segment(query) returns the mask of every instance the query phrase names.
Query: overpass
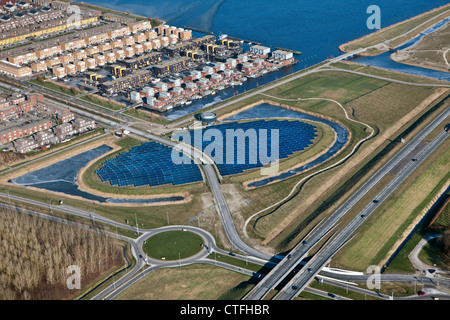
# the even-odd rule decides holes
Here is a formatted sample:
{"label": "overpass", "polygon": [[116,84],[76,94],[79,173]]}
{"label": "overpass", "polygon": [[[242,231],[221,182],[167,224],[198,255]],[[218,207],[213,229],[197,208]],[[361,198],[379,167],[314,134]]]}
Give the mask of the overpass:
{"label": "overpass", "polygon": [[[314,277],[331,258],[349,239],[356,230],[377,207],[379,203],[391,194],[426,158],[430,154],[448,138],[449,133],[444,131],[424,149],[422,147],[424,138],[447,119],[450,114],[450,106],[406,145],[389,161],[368,180],[339,208],[319,227],[310,236],[306,236],[302,243],[297,245],[289,254],[296,259],[284,259],[267,275],[256,285],[244,299],[253,300],[261,300],[284,279],[294,267],[298,265],[312,248],[311,246],[319,242],[338,222],[348,212],[388,173],[392,173],[392,169],[403,163],[403,168],[381,193],[375,201],[371,203],[336,236],[332,241],[309,261],[280,292],[275,298],[280,299],[293,299]],[[421,147],[422,149],[416,161],[405,161]]]}
{"label": "overpass", "polygon": [[380,203],[387,199],[425,159],[443,143],[450,134],[442,132],[432,143],[430,143],[427,147],[420,155],[415,162],[412,161],[376,196],[376,202],[369,203],[344,229],[340,234],[336,236],[324,250],[310,260],[302,271],[296,274],[286,286],[276,295],[275,299],[280,300],[291,300],[295,298],[301,290],[303,290],[320,270],[325,266],[336,252],[350,240],[352,236],[356,231],[372,213],[376,210]]}

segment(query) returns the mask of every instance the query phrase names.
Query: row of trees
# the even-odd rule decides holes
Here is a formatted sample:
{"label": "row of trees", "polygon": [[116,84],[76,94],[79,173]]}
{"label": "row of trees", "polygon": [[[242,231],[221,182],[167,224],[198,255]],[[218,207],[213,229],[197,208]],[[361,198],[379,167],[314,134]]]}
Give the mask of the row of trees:
{"label": "row of trees", "polygon": [[450,270],[450,230],[445,230],[441,237],[437,238],[436,245],[439,250],[441,254],[442,264],[443,268]]}
{"label": "row of trees", "polygon": [[109,269],[114,265],[123,264],[122,249],[118,241],[96,232],[90,231],[85,228],[51,221],[14,210],[0,209],[0,299],[67,299],[77,293],[67,288],[66,283],[69,276],[66,272],[69,266],[74,265],[80,267],[81,283],[82,287]]}

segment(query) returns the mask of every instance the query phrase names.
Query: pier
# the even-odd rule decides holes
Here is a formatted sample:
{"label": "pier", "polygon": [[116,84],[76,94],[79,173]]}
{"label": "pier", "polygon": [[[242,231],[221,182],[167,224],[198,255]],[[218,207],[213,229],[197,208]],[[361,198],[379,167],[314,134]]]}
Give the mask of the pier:
{"label": "pier", "polygon": [[279,47],[275,47],[276,50],[280,50],[290,52],[294,54],[295,55],[301,55],[302,53],[302,52],[290,49],[283,48]]}
{"label": "pier", "polygon": [[189,30],[198,32],[211,35],[215,34],[211,31],[203,30],[195,28],[184,26],[184,29],[188,29]]}
{"label": "pier", "polygon": [[246,43],[257,45],[261,45],[262,43],[252,41],[243,39],[240,39],[235,37],[227,36],[227,39],[229,39],[237,41],[242,41]]}

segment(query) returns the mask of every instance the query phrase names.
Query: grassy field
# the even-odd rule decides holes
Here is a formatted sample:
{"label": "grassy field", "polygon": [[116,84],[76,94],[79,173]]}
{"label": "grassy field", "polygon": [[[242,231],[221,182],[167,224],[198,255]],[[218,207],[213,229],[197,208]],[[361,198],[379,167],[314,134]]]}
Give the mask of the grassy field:
{"label": "grassy field", "polygon": [[449,42],[450,44],[450,27],[447,25],[441,29],[423,37],[420,42],[409,48],[395,53],[391,56],[395,61],[406,64],[448,72],[450,68],[443,56],[450,57],[448,49],[450,49]]}
{"label": "grassy field", "polygon": [[398,239],[401,239],[405,231],[422,216],[424,207],[430,202],[436,191],[437,185],[441,189],[443,184],[447,182],[450,177],[450,173],[448,173],[448,164],[450,161],[450,145],[447,141],[440,151],[432,154],[400,187],[388,200],[381,204],[379,209],[372,214],[368,219],[366,223],[362,225],[354,239],[348,244],[333,258],[332,263],[333,267],[349,268],[353,270],[364,271],[370,265],[377,265],[386,258],[389,251]]}
{"label": "grassy field", "polygon": [[42,83],[37,80],[33,80],[29,81],[31,84],[46,88],[47,89],[61,95],[64,95],[68,97],[73,97],[80,93],[81,93],[81,91],[74,93],[70,88],[66,87],[63,85],[58,85],[57,83],[50,81],[45,81]]}
{"label": "grassy field", "polygon": [[[435,89],[427,88],[418,88],[405,85],[400,85],[387,81],[356,75],[339,72],[322,72],[307,76],[270,91],[267,94],[285,99],[310,98],[317,97],[334,99],[342,103],[350,115],[358,120],[363,121],[376,128],[378,134],[385,132],[393,126],[402,117],[407,114],[423,100],[433,93]],[[274,226],[279,226],[287,216],[293,214],[297,217],[296,222],[300,223],[306,216],[301,213],[306,211],[304,199],[313,194],[328,180],[339,172],[339,168],[322,174],[307,182],[302,188],[302,197],[295,197],[288,203],[278,208],[274,214],[268,211],[266,216],[258,220],[255,228],[251,230],[252,235],[261,240],[265,241],[274,230]],[[344,113],[336,104],[326,101],[282,101],[282,103],[295,110],[306,111],[336,119],[348,127],[352,135],[352,139],[345,152],[331,161],[335,162],[344,157],[358,141],[368,136],[369,133],[364,126],[346,120]],[[246,192],[240,187],[241,195],[252,205],[239,209],[242,216],[247,217],[251,214],[257,212],[287,195],[295,183],[305,176],[306,174],[269,186]],[[237,176],[229,179],[231,183],[239,183],[243,181],[242,177]],[[281,102],[266,96],[260,96],[260,99],[272,100],[274,102]],[[248,103],[259,101],[257,97],[253,97]],[[388,117],[380,117],[380,114],[392,114]],[[377,98],[381,99],[382,103],[375,103]],[[316,205],[321,203],[316,201]]]}
{"label": "grassy field", "polygon": [[[385,41],[401,35],[410,30],[420,25],[430,19],[450,9],[450,5],[446,5],[399,23],[385,28],[361,38],[342,45],[340,49],[347,52],[361,48],[365,48],[371,46],[376,45]],[[412,38],[417,34],[427,29],[436,23],[446,18],[444,16],[440,16],[426,24],[418,30],[396,40],[390,44],[393,47],[397,46],[407,41]],[[378,54],[388,49],[387,47],[383,50],[376,50],[371,53],[373,54]]]}
{"label": "grassy field", "polygon": [[165,260],[171,260],[184,259],[192,256],[198,253],[203,247],[203,239],[198,235],[192,232],[176,231],[170,231],[158,234],[148,239],[143,247],[144,252],[150,257],[157,259],[165,258]]}
{"label": "grassy field", "polygon": [[126,107],[126,105],[120,104],[108,99],[105,99],[94,94],[84,96],[80,98],[79,99],[89,103],[92,103],[109,110],[116,111],[120,110]]}
{"label": "grassy field", "polygon": [[238,300],[254,285],[249,277],[242,274],[208,265],[199,265],[198,264],[179,268],[170,268],[157,270],[149,274],[133,286],[117,297],[117,300],[218,300],[222,299],[229,300]]}

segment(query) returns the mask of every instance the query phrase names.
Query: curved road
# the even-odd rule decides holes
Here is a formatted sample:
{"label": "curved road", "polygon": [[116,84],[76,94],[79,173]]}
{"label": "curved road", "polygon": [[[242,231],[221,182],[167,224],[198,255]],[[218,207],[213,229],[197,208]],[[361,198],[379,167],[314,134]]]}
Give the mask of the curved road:
{"label": "curved road", "polygon": [[[449,107],[435,119],[423,130],[404,147],[387,163],[380,169],[364,184],[313,233],[309,238],[305,237],[307,242],[300,242],[290,253],[290,259],[284,258],[272,271],[268,276],[258,283],[246,298],[252,300],[257,300],[261,299],[280,282],[297,265],[305,258],[314,245],[322,239],[356,203],[360,201],[364,195],[368,193],[381,179],[403,160],[408,158],[414,151],[426,136],[450,116],[450,107]],[[279,297],[289,299],[293,298],[320,270],[323,266],[340,247],[344,245],[349,238],[370,213],[374,211],[378,204],[371,202],[361,214],[362,218],[358,217],[351,221],[341,234],[337,236],[328,247],[324,245],[322,251],[317,254],[308,263],[304,269],[309,271],[299,272],[289,285],[285,287],[284,291],[279,293]],[[376,200],[380,202],[386,197],[425,159],[428,155],[448,137],[449,133],[443,131],[428,147],[421,155],[416,162],[411,162],[402,172],[398,174],[385,190],[382,191],[383,196]]]}

